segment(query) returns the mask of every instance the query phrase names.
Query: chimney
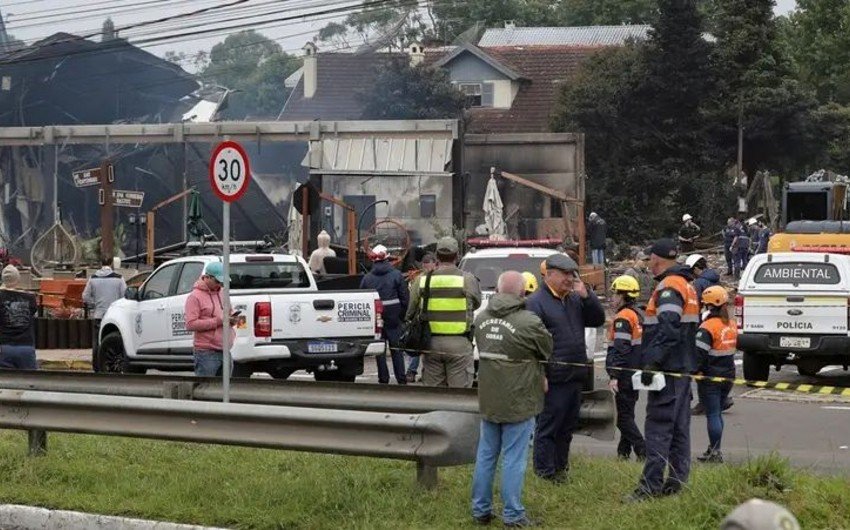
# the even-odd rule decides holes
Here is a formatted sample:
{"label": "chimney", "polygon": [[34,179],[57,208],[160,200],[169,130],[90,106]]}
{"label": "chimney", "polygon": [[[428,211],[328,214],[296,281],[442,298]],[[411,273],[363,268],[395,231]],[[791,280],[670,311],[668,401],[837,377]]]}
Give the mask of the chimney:
{"label": "chimney", "polygon": [[317,89],[317,57],[318,47],[312,42],[307,42],[303,48],[304,52],[303,73],[303,89],[305,98],[313,98]]}
{"label": "chimney", "polygon": [[505,29],[512,30],[513,30],[516,28],[516,24],[514,20],[510,20],[505,22]]}
{"label": "chimney", "polygon": [[415,67],[423,62],[425,58],[424,48],[423,45],[418,42],[413,42],[408,48],[408,52],[410,59],[410,65]]}

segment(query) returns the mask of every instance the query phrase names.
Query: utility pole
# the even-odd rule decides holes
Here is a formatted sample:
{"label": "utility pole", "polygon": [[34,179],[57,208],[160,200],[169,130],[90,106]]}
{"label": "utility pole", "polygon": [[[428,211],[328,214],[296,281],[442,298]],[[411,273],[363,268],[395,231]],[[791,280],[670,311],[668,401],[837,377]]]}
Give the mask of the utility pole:
{"label": "utility pole", "polygon": [[113,193],[112,193],[114,178],[113,167],[110,160],[106,159],[101,163],[100,172],[101,186],[99,190],[99,195],[98,199],[101,206],[101,258],[114,258],[114,240]]}
{"label": "utility pole", "polygon": [[743,149],[744,127],[744,110],[743,97],[739,95],[738,132],[738,145],[737,154],[736,175],[735,182],[738,188],[738,213],[746,215],[748,212],[748,207],[746,199],[747,189],[747,179],[743,170]]}

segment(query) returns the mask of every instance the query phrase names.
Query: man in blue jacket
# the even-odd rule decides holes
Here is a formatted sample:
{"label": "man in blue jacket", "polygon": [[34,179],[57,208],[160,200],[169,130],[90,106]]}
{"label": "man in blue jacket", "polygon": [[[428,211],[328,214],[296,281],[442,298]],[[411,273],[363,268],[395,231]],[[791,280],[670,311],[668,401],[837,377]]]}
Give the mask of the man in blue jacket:
{"label": "man in blue jacket", "polygon": [[605,320],[604,309],[593,292],[588,290],[579,277],[577,263],[567,255],[558,253],[551,256],[546,260],[546,272],[543,286],[527,299],[526,307],[541,319],[553,338],[554,348],[550,363],[545,367],[548,386],[543,410],[538,417],[534,441],[534,472],[542,478],[560,483],[566,480],[569,467],[569,452],[573,432],[578,423],[582,392],[585,379],[592,368],[587,359],[584,328],[602,326]]}
{"label": "man in blue jacket", "polygon": [[[402,317],[406,313],[409,301],[409,290],[400,271],[394,268],[388,260],[388,250],[382,245],[378,245],[373,249],[371,257],[373,262],[372,270],[365,275],[360,285],[360,289],[372,289],[377,291],[383,304],[383,338],[388,342],[391,349],[391,355],[394,375],[398,384],[407,384],[407,379],[403,352],[398,349],[402,331]],[[384,384],[389,384],[389,373],[385,354],[376,357],[379,383]]]}

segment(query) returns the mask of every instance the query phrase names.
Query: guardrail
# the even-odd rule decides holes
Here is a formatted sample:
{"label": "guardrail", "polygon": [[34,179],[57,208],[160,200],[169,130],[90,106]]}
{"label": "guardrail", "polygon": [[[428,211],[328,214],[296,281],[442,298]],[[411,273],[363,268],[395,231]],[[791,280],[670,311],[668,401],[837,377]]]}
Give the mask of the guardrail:
{"label": "guardrail", "polygon": [[[0,428],[28,430],[30,454],[43,454],[47,449],[47,431],[113,435],[294,450],[411,460],[417,463],[417,481],[427,489],[436,486],[439,467],[473,462],[479,431],[478,400],[476,390],[407,386],[299,382],[247,379],[236,379],[231,382],[230,403],[222,403],[223,392],[220,378],[29,371],[0,371]],[[614,440],[614,395],[608,391],[585,392],[577,433],[605,440]]]}
{"label": "guardrail", "polygon": [[123,436],[215,444],[234,445],[407,460],[417,462],[417,480],[425,487],[433,487],[437,480],[437,467],[465,464],[473,461],[478,437],[479,417],[475,414],[452,412],[430,412],[422,414],[401,414],[249,404],[222,403],[56,392],[26,391],[2,389],[0,393],[0,428],[28,430],[31,454],[43,454],[47,449],[46,431]]}
{"label": "guardrail", "polygon": [[[230,391],[231,402],[242,403],[396,413],[419,413],[435,411],[451,411],[477,414],[479,412],[477,391],[473,389],[444,388],[353,383],[349,384],[243,379],[232,379]],[[96,374],[79,372],[41,371],[0,371],[0,388],[9,389],[98,394],[117,396],[181,399],[201,401],[221,402],[223,395],[221,379],[181,376]],[[606,441],[615,439],[615,407],[613,394],[606,390],[584,392],[579,424],[575,433]]]}

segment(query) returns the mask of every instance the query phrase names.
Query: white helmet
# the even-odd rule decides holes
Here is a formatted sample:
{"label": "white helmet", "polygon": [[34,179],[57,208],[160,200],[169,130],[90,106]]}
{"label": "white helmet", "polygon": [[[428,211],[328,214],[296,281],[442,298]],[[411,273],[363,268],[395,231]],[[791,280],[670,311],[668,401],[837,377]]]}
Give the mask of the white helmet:
{"label": "white helmet", "polygon": [[682,220],[684,222],[686,222],[692,220],[693,218],[691,215],[686,213],[686,214],[683,215]]}
{"label": "white helmet", "polygon": [[685,262],[686,266],[692,269],[700,260],[705,260],[704,256],[697,254],[692,254],[687,257]]}
{"label": "white helmet", "polygon": [[388,252],[387,248],[383,245],[378,244],[372,249],[371,256],[372,261],[381,261],[386,260],[388,256]]}
{"label": "white helmet", "polygon": [[785,508],[775,503],[758,499],[750,499],[737,507],[721,522],[720,530],[801,530],[799,523],[792,513]]}
{"label": "white helmet", "polygon": [[751,218],[746,221],[747,226],[752,226],[756,224],[758,222],[756,218]]}

